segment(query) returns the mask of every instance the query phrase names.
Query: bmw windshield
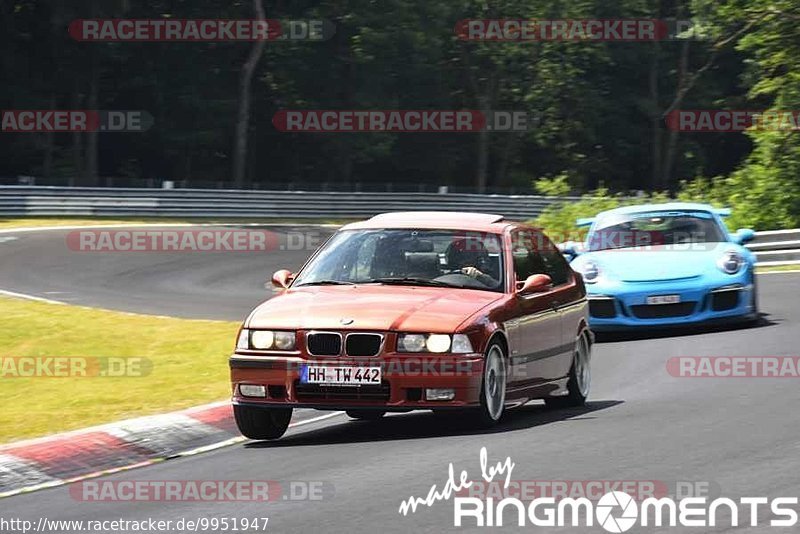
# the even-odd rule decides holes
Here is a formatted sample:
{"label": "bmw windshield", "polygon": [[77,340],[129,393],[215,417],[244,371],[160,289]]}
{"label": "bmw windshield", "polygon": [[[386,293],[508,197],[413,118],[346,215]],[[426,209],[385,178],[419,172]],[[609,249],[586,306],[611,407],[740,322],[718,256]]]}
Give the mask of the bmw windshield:
{"label": "bmw windshield", "polygon": [[587,239],[587,250],[592,251],[619,249],[644,246],[679,245],[694,245],[727,241],[726,234],[710,212],[696,210],[662,211],[606,215],[595,223]]}
{"label": "bmw windshield", "polygon": [[300,273],[293,286],[364,284],[371,283],[466,288],[502,292],[504,288],[502,248],[499,236],[493,234],[473,233],[457,230],[371,229],[367,230],[346,230],[335,234]]}

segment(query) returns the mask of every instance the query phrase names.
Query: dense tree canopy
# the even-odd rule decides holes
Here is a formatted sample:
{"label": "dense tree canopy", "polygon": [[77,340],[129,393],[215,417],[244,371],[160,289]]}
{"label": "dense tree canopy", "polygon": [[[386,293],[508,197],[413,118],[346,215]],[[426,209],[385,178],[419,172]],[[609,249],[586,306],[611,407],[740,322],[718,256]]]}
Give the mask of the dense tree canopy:
{"label": "dense tree canopy", "polygon": [[[445,185],[461,190],[532,191],[532,183],[543,178],[565,175],[573,191],[587,191],[603,185],[614,190],[675,190],[682,180],[717,177],[697,184],[709,196],[725,188],[752,188],[754,204],[790,192],[797,199],[800,143],[793,132],[719,133],[676,132],[665,127],[664,114],[674,109],[800,109],[800,7],[792,0],[506,0],[392,0],[262,1],[268,19],[325,19],[336,28],[330,40],[269,41],[259,51],[249,42],[125,42],[109,43],[77,42],[66,30],[75,18],[255,19],[257,1],[222,2],[210,0],[9,0],[0,4],[3,109],[73,109],[146,110],[155,120],[147,132],[94,134],[0,133],[0,176],[14,184],[18,175],[37,176],[37,183],[140,185],[168,180],[215,187],[234,185],[237,121],[241,108],[247,110],[241,185],[264,188],[320,184],[341,188],[411,188]],[[530,131],[513,133],[282,133],[271,123],[274,113],[287,109],[487,109],[524,111],[537,118]],[[515,42],[480,42],[460,40],[454,31],[457,21],[470,18],[629,19],[694,19],[693,31],[672,39],[628,42],[549,41]],[[250,104],[242,108],[243,69],[249,57],[254,59],[252,80],[244,85]],[[797,204],[784,208],[796,214]]]}

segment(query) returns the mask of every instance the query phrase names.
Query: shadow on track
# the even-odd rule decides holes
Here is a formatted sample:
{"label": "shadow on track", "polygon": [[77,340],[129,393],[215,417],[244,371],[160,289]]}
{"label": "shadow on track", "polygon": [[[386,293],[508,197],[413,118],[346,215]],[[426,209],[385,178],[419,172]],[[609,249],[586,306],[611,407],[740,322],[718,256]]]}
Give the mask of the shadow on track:
{"label": "shadow on track", "polygon": [[680,337],[756,329],[778,325],[780,321],[775,321],[768,318],[770,314],[760,313],[759,318],[748,322],[711,323],[673,327],[653,328],[644,328],[640,330],[636,330],[613,332],[595,332],[595,338],[598,343],[655,339],[674,337]]}
{"label": "shadow on track", "polygon": [[547,408],[542,404],[522,406],[508,411],[498,425],[487,429],[475,429],[468,417],[419,411],[395,416],[388,416],[376,421],[358,421],[352,420],[326,428],[294,434],[277,441],[248,442],[243,447],[250,448],[264,448],[310,446],[329,444],[384,441],[433,438],[462,435],[486,435],[526,429],[559,421],[577,421],[592,418],[589,414],[622,404],[623,400],[588,402],[584,407],[576,408],[554,409]]}

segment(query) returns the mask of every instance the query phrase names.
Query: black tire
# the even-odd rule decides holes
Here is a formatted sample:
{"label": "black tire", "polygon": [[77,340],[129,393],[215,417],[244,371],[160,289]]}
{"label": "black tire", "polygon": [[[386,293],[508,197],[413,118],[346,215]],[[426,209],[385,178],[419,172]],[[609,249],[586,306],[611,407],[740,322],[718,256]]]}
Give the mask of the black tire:
{"label": "black tire", "polygon": [[[544,399],[547,406],[553,408],[578,407],[585,405],[589,393],[589,389],[591,378],[590,368],[591,354],[591,345],[588,341],[586,336],[582,334],[576,340],[575,349],[573,353],[573,359],[569,374],[567,385],[568,394],[566,396],[552,397],[548,397]],[[585,358],[582,365],[579,360],[585,353]],[[585,374],[581,371],[585,366]],[[582,355],[580,351],[585,351]],[[581,372],[581,377],[579,377],[579,372]]]}
{"label": "black tire", "polygon": [[752,312],[754,322],[760,322],[760,312],[758,302],[758,291],[756,275],[754,270],[752,281],[753,288],[752,295]]}
{"label": "black tire", "polygon": [[263,440],[270,440],[277,439],[284,435],[289,425],[292,415],[292,408],[259,408],[247,406],[233,405],[235,420],[241,434],[250,439]]}
{"label": "black tire", "polygon": [[506,391],[507,367],[507,354],[502,344],[494,340],[487,348],[485,353],[482,383],[480,398],[480,407],[474,411],[477,426],[485,428],[493,426],[499,422],[503,416]]}
{"label": "black tire", "polygon": [[378,410],[356,409],[346,410],[346,413],[350,418],[358,420],[372,421],[380,419],[385,415],[385,411]]}

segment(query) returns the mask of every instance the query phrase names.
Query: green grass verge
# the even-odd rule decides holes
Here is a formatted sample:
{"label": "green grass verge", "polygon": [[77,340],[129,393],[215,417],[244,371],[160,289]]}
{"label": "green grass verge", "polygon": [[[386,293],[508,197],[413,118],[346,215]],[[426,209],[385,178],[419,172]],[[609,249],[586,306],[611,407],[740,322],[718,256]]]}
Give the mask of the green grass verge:
{"label": "green grass verge", "polygon": [[107,224],[124,224],[129,225],[163,223],[174,223],[259,224],[322,224],[343,225],[356,219],[342,219],[337,220],[329,219],[319,219],[303,218],[285,219],[255,218],[251,219],[233,218],[197,218],[189,219],[167,218],[105,218],[101,217],[91,218],[75,218],[63,217],[59,218],[37,217],[29,217],[25,218],[14,218],[0,219],[0,229],[10,229],[28,227],[73,226],[87,226]]}
{"label": "green grass verge", "polygon": [[152,362],[152,371],[145,376],[68,378],[44,377],[17,378],[0,375],[0,443],[84,427],[131,417],[175,410],[224,399],[229,396],[227,359],[232,349],[239,323],[219,321],[191,320],[132,314],[74,306],[42,303],[0,296],[0,357],[142,357]]}
{"label": "green grass verge", "polygon": [[786,265],[764,266],[760,266],[756,265],[756,273],[778,272],[787,271],[800,271],[800,264],[793,265]]}

